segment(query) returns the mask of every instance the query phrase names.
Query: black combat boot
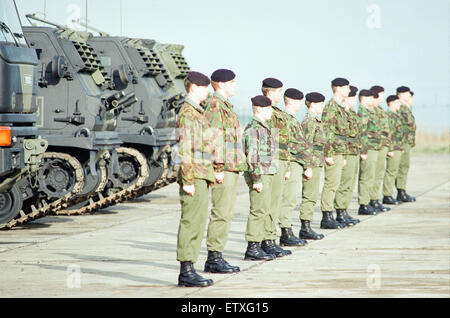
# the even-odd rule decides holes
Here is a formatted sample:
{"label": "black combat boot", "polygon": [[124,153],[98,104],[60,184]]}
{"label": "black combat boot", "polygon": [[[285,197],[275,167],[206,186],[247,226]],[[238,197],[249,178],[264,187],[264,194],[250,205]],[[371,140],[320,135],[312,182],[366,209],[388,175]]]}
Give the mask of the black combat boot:
{"label": "black combat boot", "polygon": [[347,221],[348,222],[353,224],[354,225],[358,224],[359,222],[360,224],[360,220],[352,217],[348,214],[347,210],[344,210],[344,217]]}
{"label": "black combat boot", "polygon": [[386,207],[382,205],[379,201],[380,200],[372,200],[371,199],[370,204],[377,212],[386,212],[392,210],[388,207]]}
{"label": "black combat boot", "polygon": [[407,194],[405,190],[401,189],[397,189],[398,191],[397,199],[398,201],[407,202],[414,202],[416,201],[415,197],[413,197]]}
{"label": "black combat boot", "polygon": [[327,212],[323,211],[323,216],[321,222],[320,228],[323,229],[339,229],[343,227],[341,224],[334,219],[332,212]]}
{"label": "black combat boot", "polygon": [[383,204],[392,205],[398,205],[402,203],[402,201],[395,200],[392,196],[384,196],[383,199]]}
{"label": "black combat boot", "polygon": [[266,261],[275,259],[276,257],[275,255],[271,254],[267,254],[261,247],[261,243],[257,242],[248,242],[248,244],[244,259],[247,260],[257,260],[255,261],[262,260],[266,260]]}
{"label": "black combat boot", "polygon": [[232,266],[227,262],[223,259],[222,253],[217,251],[208,251],[208,257],[205,263],[204,271],[206,272],[217,273],[230,273],[239,272],[240,268],[237,266]]}
{"label": "black combat boot", "polygon": [[358,212],[358,215],[375,215],[378,213],[369,205],[360,205]]}
{"label": "black combat boot", "polygon": [[299,233],[299,237],[303,239],[319,240],[324,238],[324,236],[323,234],[319,234],[312,230],[310,225],[310,221],[305,220],[301,220],[301,228]]}
{"label": "black combat boot", "polygon": [[180,273],[178,279],[178,286],[193,287],[206,287],[214,284],[212,279],[206,279],[199,275],[195,270],[192,262],[187,261],[185,262],[180,262]]}
{"label": "black combat boot", "polygon": [[336,215],[337,213],[336,220],[342,227],[344,227],[353,226],[354,224],[347,221],[347,219],[345,217],[345,210],[340,209],[336,209]]}
{"label": "black combat boot", "polygon": [[305,240],[300,239],[294,235],[292,231],[292,227],[288,228],[281,228],[280,246],[302,246],[306,244]]}
{"label": "black combat boot", "polygon": [[277,257],[284,257],[282,256],[288,255],[292,253],[290,250],[285,250],[280,247],[276,245],[274,240],[263,240],[261,244],[261,248],[268,254],[271,254],[276,256]]}

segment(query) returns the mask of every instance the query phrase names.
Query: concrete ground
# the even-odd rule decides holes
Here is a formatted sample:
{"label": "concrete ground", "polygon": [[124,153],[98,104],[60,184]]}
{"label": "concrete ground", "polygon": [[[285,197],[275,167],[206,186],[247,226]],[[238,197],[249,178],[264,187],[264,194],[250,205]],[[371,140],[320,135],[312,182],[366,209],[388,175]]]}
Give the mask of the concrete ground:
{"label": "concrete ground", "polygon": [[[404,204],[380,215],[359,217],[362,222],[357,226],[340,230],[319,230],[321,214],[318,206],[312,226],[315,230],[326,235],[323,240],[310,242],[306,247],[292,248],[293,254],[270,262],[252,262],[243,260],[246,244],[244,234],[249,206],[247,186],[241,177],[235,216],[224,256],[231,264],[240,266],[241,273],[230,275],[202,273],[207,253],[204,240],[196,268],[203,276],[214,279],[215,284],[207,288],[182,288],[176,286],[179,267],[176,257],[176,241],[180,212],[178,197],[178,185],[174,184],[138,199],[109,208],[91,215],[69,217],[61,216],[49,216],[13,230],[0,232],[0,297],[278,297],[449,297],[449,222],[450,164],[448,155],[418,155],[412,158],[408,192],[417,197],[417,202]],[[349,212],[355,217],[358,206],[354,196]],[[299,229],[298,212],[295,212],[293,221],[295,234]]]}

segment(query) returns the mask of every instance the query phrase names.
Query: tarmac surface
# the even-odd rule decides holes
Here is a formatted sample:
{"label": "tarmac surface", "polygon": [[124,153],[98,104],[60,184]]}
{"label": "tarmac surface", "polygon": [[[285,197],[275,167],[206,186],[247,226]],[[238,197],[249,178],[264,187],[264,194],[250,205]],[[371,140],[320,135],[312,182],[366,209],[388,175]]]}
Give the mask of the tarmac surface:
{"label": "tarmac surface", "polygon": [[[412,159],[407,192],[417,197],[417,202],[403,204],[376,216],[357,216],[356,188],[349,212],[362,222],[354,227],[338,230],[323,230],[319,229],[321,214],[317,205],[312,227],[317,232],[325,234],[325,239],[318,241],[309,241],[308,246],[291,248],[292,255],[266,262],[243,261],[246,244],[244,235],[249,207],[248,189],[241,176],[235,215],[224,256],[230,264],[240,266],[242,272],[230,275],[203,273],[207,252],[204,239],[196,269],[201,275],[214,280],[214,285],[207,288],[185,288],[176,286],[180,266],[176,259],[176,244],[180,213],[177,184],[173,184],[130,202],[123,203],[92,214],[80,216],[49,216],[9,231],[0,231],[0,297],[254,297],[434,297],[449,297],[450,261],[450,156],[446,155],[415,155]],[[299,235],[298,206],[293,219],[294,234]]]}

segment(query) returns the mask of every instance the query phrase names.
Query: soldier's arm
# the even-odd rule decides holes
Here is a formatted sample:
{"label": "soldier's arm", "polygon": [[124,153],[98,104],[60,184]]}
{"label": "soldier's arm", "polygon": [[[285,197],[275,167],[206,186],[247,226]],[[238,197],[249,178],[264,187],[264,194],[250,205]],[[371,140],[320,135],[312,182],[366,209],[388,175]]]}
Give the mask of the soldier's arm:
{"label": "soldier's arm", "polygon": [[257,137],[257,129],[252,128],[245,130],[244,135],[245,155],[246,155],[249,174],[254,184],[255,183],[259,183],[261,179],[260,171],[259,166],[259,141]]}
{"label": "soldier's arm", "polygon": [[364,112],[359,112],[358,115],[359,116],[361,121],[362,129],[360,136],[360,142],[361,146],[360,150],[361,154],[366,155],[368,151],[369,147],[368,140],[368,124],[369,120],[367,114]]}
{"label": "soldier's arm", "polygon": [[213,147],[214,151],[213,156],[213,163],[214,171],[217,173],[223,172],[224,168],[224,153],[223,148],[225,145],[223,122],[223,117],[222,113],[215,100],[211,100],[209,103],[205,112],[205,117],[209,122],[214,134],[214,138],[215,142],[218,147]]}
{"label": "soldier's arm", "polygon": [[330,158],[334,154],[332,144],[334,143],[335,139],[336,127],[337,123],[336,118],[336,114],[332,107],[327,107],[327,108],[322,114],[322,119],[323,127],[325,134],[325,139],[326,141],[324,147],[324,154],[325,158]]}
{"label": "soldier's arm", "polygon": [[193,185],[195,180],[194,168],[193,161],[193,146],[192,139],[195,129],[194,123],[191,119],[186,116],[183,116],[178,119],[179,124],[177,125],[179,136],[179,155],[181,160],[180,167],[180,173],[181,181],[182,185]]}

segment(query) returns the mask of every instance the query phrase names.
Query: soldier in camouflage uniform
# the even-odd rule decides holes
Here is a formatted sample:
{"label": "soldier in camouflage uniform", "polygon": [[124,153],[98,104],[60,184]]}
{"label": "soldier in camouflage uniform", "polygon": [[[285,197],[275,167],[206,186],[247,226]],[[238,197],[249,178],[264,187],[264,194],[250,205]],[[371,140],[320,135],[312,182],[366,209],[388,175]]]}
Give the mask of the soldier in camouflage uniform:
{"label": "soldier in camouflage uniform", "polygon": [[269,98],[259,95],[252,98],[252,108],[254,116],[252,120],[245,129],[244,134],[244,138],[245,144],[244,149],[247,160],[248,170],[244,174],[245,180],[249,188],[250,206],[250,212],[248,218],[245,237],[248,243],[247,249],[245,255],[245,260],[273,260],[276,256],[274,241],[266,242],[267,246],[271,246],[271,250],[262,248],[261,244],[265,237],[268,230],[275,226],[275,221],[270,214],[271,204],[271,196],[274,177],[279,169],[277,131],[273,127],[271,120],[272,112],[272,102]]}
{"label": "soldier in camouflage uniform", "polygon": [[398,112],[402,119],[402,124],[407,136],[406,141],[403,146],[404,152],[403,151],[396,182],[396,187],[398,192],[397,196],[397,200],[404,202],[413,202],[417,200],[415,198],[406,193],[407,176],[409,171],[410,163],[410,154],[411,148],[415,146],[415,137],[416,127],[414,115],[412,114],[411,107],[413,103],[413,94],[408,87],[404,86],[397,88],[397,96],[400,98],[401,104],[400,108]]}
{"label": "soldier in camouflage uniform", "polygon": [[[279,163],[279,168],[273,179],[271,207],[270,211],[270,215],[273,221],[270,227],[267,227],[267,231],[264,239],[261,245],[262,249],[269,253],[275,253],[277,257],[280,257],[291,254],[291,251],[283,249],[275,243],[277,236],[277,224],[280,216],[282,195],[286,182],[289,178],[290,174],[290,153],[288,148],[289,140],[289,117],[284,111],[277,106],[283,95],[282,82],[274,78],[265,78],[262,83],[262,93],[272,101],[272,121],[274,128],[278,129]],[[273,242],[274,248],[271,242]]]}
{"label": "soldier in camouflage uniform", "polygon": [[[324,154],[326,163],[324,181],[321,200],[321,207],[323,215],[321,223],[321,228],[326,229],[334,229],[341,228],[344,226],[335,220],[333,216],[334,203],[336,192],[339,186],[342,172],[345,162],[344,156],[347,150],[347,138],[349,135],[349,126],[348,115],[343,100],[350,93],[349,80],[342,78],[337,78],[332,81],[333,98],[325,105],[322,116],[322,121],[326,136],[327,141],[324,148]],[[343,218],[341,210],[338,214],[338,218]]]}
{"label": "soldier in camouflage uniform", "polygon": [[380,194],[380,189],[382,185],[386,168],[386,160],[387,156],[391,156],[394,154],[389,151],[390,143],[390,128],[388,115],[381,105],[385,98],[384,87],[377,85],[372,86],[370,90],[378,94],[378,98],[374,99],[377,106],[375,110],[378,115],[380,119],[380,124],[379,128],[381,132],[381,148],[378,153],[377,163],[376,168],[374,185],[371,191],[370,196],[371,199],[369,203],[374,209],[380,212],[385,212],[390,210],[390,208],[382,205],[379,200]]}
{"label": "soldier in camouflage uniform", "polygon": [[383,189],[383,204],[397,205],[403,203],[392,198],[395,180],[397,176],[403,150],[403,145],[406,138],[406,133],[402,125],[402,119],[398,113],[400,106],[400,100],[396,95],[392,95],[387,98],[388,109],[387,113],[389,118],[390,132],[390,137],[391,137],[389,150],[394,154],[387,157],[386,171],[384,176]]}
{"label": "soldier in camouflage uniform", "polygon": [[211,78],[211,84],[215,91],[213,97],[209,100],[205,112],[205,116],[212,128],[217,130],[217,135],[215,143],[218,158],[214,159],[214,167],[216,178],[216,183],[211,192],[212,206],[207,234],[207,242],[208,256],[205,266],[205,272],[222,273],[231,273],[240,271],[239,267],[230,265],[223,258],[222,253],[226,244],[229,230],[234,213],[239,172],[247,170],[245,155],[242,148],[242,138],[237,114],[233,111],[233,106],[228,99],[233,96],[236,88],[235,79],[235,74],[231,70],[219,69],[212,73]]}
{"label": "soldier in camouflage uniform", "polygon": [[207,220],[209,195],[209,186],[215,183],[215,178],[212,160],[212,154],[214,154],[214,137],[211,133],[209,122],[205,118],[204,110],[199,104],[208,97],[208,86],[210,82],[208,77],[198,72],[190,72],[185,80],[185,86],[188,93],[184,103],[179,112],[177,122],[177,132],[179,136],[179,157],[181,161],[178,179],[180,187],[181,216],[177,238],[177,259],[180,263],[180,272],[178,280],[179,286],[186,286],[205,287],[213,284],[212,279],[206,279],[196,273],[193,265],[197,260]]}
{"label": "soldier in camouflage uniform", "polygon": [[307,239],[318,240],[324,238],[324,234],[319,234],[312,230],[310,224],[313,219],[314,211],[319,194],[322,169],[325,164],[324,153],[323,149],[326,142],[326,138],[320,117],[322,113],[325,98],[322,94],[315,92],[306,94],[305,100],[308,111],[301,124],[303,131],[308,143],[312,149],[311,155],[312,179],[303,174],[302,183],[302,199],[300,207],[300,214],[301,228],[299,234],[300,238]]}
{"label": "soldier in camouflage uniform", "polygon": [[[358,175],[359,168],[360,148],[360,137],[362,130],[362,124],[354,108],[357,102],[357,93],[358,89],[354,86],[350,86],[350,92],[348,97],[344,98],[343,102],[346,106],[347,115],[349,126],[349,135],[347,138],[347,151],[345,155],[346,164],[343,169],[339,186],[336,195],[334,205],[338,215],[339,216],[335,219],[344,226],[350,226],[359,223],[359,220],[350,216],[347,210],[350,204],[355,186]],[[339,217],[341,214],[343,217]]]}
{"label": "soldier in camouflage uniform", "polygon": [[305,240],[300,240],[293,234],[292,227],[292,213],[296,206],[302,175],[309,179],[312,177],[311,155],[311,146],[305,138],[301,124],[296,117],[296,113],[301,110],[302,102],[304,96],[302,92],[294,88],[290,88],[285,91],[284,96],[285,109],[289,119],[289,149],[291,157],[290,164],[290,178],[286,181],[282,195],[281,209],[279,222],[282,234],[280,238],[280,245],[285,246],[293,246],[304,245],[308,242]]}
{"label": "soldier in camouflage uniform", "polygon": [[359,95],[360,103],[358,114],[361,120],[363,129],[361,136],[361,155],[358,190],[358,201],[360,206],[358,214],[363,215],[373,215],[379,212],[369,205],[370,199],[370,192],[374,185],[376,167],[378,156],[378,152],[381,148],[381,142],[380,119],[375,110],[376,105],[375,102],[376,93],[365,89],[360,91]]}

